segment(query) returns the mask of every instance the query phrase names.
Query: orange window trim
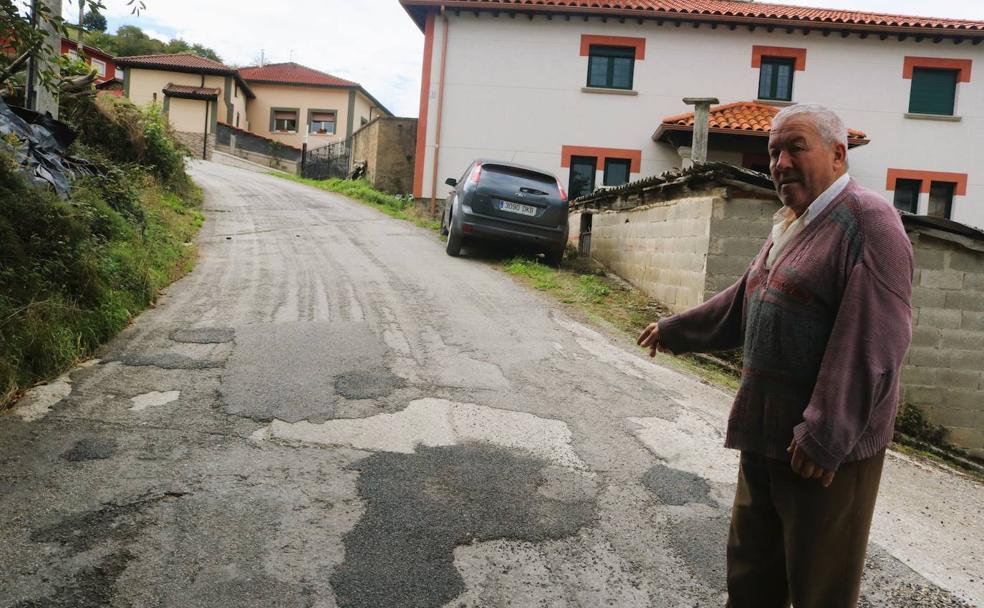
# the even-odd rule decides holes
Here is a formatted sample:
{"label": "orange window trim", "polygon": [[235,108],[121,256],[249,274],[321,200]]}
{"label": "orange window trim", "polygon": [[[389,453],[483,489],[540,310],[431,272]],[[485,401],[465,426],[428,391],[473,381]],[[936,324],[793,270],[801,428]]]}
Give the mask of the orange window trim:
{"label": "orange window trim", "polygon": [[803,48],[783,47],[755,45],[752,48],[752,68],[761,68],[762,57],[770,57],[794,59],[794,67],[796,71],[805,71],[807,49]]}
{"label": "orange window trim", "polygon": [[641,166],[641,150],[596,147],[563,145],[561,166],[565,168],[569,168],[571,164],[571,156],[579,156],[596,157],[598,161],[598,167],[603,168],[606,159],[610,158],[615,159],[630,159],[630,172],[639,173]]}
{"label": "orange window trim", "polygon": [[903,76],[904,80],[912,78],[914,68],[947,69],[958,71],[958,82],[970,82],[972,64],[972,60],[968,59],[953,59],[930,57],[919,57],[908,56],[904,57]]}
{"label": "orange window trim", "polygon": [[894,192],[897,179],[905,179],[921,181],[920,193],[929,193],[932,182],[956,183],[954,195],[965,196],[967,191],[968,175],[964,173],[929,171],[901,169],[889,168],[887,173],[886,190]]}
{"label": "orange window trim", "polygon": [[589,56],[591,45],[617,46],[624,47],[633,47],[635,50],[635,60],[645,60],[645,54],[646,38],[610,36],[582,34],[580,46],[580,56]]}
{"label": "orange window trim", "polygon": [[421,86],[415,155],[413,194],[415,198],[422,198],[423,194],[424,167],[426,143],[427,122],[429,107],[429,97],[430,89],[432,56],[434,37],[435,13],[431,12],[426,16],[425,29],[425,39],[423,53]]}

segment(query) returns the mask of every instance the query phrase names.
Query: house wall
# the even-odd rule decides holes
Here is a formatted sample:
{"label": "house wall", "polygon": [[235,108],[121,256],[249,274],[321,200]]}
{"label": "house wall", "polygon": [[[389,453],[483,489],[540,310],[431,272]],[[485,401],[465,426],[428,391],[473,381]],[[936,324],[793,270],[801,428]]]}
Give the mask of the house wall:
{"label": "house wall", "polygon": [[[345,88],[311,87],[250,83],[251,88],[257,97],[249,103],[248,114],[251,132],[274,139],[295,147],[301,147],[304,142],[309,110],[314,109],[336,111],[336,134],[308,134],[308,147],[312,148],[343,140],[361,126],[361,117],[368,118],[370,105],[363,95],[355,91],[350,110],[350,90]],[[299,112],[298,132],[294,133],[271,132],[271,108],[297,108]],[[352,116],[352,127],[349,131],[349,116]]]}
{"label": "house wall", "polygon": [[[210,159],[215,145],[214,115],[218,108],[217,102],[213,101],[195,100],[176,98],[169,98],[165,105],[169,121],[177,137],[188,149],[193,157],[200,158],[205,157]],[[206,149],[206,134],[205,126],[206,116],[209,122]]]}
{"label": "house wall", "polygon": [[948,441],[967,449],[979,457],[984,457],[984,251],[975,251],[955,243],[920,233],[910,232],[916,258],[916,273],[913,292],[913,340],[903,368],[902,402],[917,406],[932,422],[946,427]]}
{"label": "house wall", "polygon": [[126,95],[134,104],[142,106],[153,102],[155,93],[157,103],[163,103],[163,90],[169,83],[197,87],[205,87],[219,89],[220,111],[220,119],[224,119],[225,114],[224,95],[226,84],[226,78],[222,76],[205,76],[198,74],[131,68],[127,72]]}
{"label": "house wall", "polygon": [[366,161],[368,163],[367,178],[374,188],[394,194],[403,194],[411,191],[413,175],[417,120],[408,118],[381,117],[375,119],[355,132],[352,139],[352,162]]}
{"label": "house wall", "polygon": [[[414,195],[430,198],[434,179],[439,186],[446,177],[456,176],[476,157],[500,158],[527,164],[556,173],[566,185],[570,173],[562,164],[563,145],[638,150],[641,154],[640,170],[631,174],[633,179],[657,174],[681,163],[673,147],[650,139],[663,117],[691,110],[680,99],[686,96],[717,96],[722,103],[756,100],[760,70],[752,67],[752,46],[761,45],[807,49],[805,69],[794,73],[793,101],[822,103],[836,110],[850,127],[866,131],[872,143],[850,152],[851,172],[862,184],[892,199],[887,183],[888,168],[968,174],[967,193],[955,199],[953,219],[984,228],[984,166],[976,160],[978,144],[984,137],[984,46],[923,41],[831,36],[774,31],[681,26],[613,19],[511,18],[484,12],[449,13],[439,168],[434,174],[444,22],[437,16],[425,46],[431,54],[423,59],[426,78],[421,97],[423,136]],[[960,122],[906,118],[911,81],[903,78],[904,56],[973,59],[978,65],[969,82],[958,84],[956,113]],[[635,62],[633,95],[585,92],[588,58],[580,54],[581,34],[645,38],[645,58]],[[922,194],[921,209],[926,209],[928,194]],[[600,166],[595,182],[602,183]]]}

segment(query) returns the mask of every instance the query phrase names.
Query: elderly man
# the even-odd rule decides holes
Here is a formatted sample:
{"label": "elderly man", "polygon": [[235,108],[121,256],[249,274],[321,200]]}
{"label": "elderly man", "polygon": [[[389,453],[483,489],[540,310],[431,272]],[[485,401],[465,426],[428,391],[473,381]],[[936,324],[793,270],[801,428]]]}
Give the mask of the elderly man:
{"label": "elderly man", "polygon": [[901,364],[911,338],[912,249],[896,211],[884,198],[859,186],[847,173],[847,130],[832,111],[814,104],[787,107],[775,117],[769,139],[770,170],[783,206],[776,214],[771,235],[739,281],[698,307],[647,326],[637,342],[654,352],[708,352],[743,347],[745,365],[728,423],[726,446],[742,451],[727,551],[728,606],[738,608],[837,608],[856,607],[869,532],[886,446],[893,436]]}

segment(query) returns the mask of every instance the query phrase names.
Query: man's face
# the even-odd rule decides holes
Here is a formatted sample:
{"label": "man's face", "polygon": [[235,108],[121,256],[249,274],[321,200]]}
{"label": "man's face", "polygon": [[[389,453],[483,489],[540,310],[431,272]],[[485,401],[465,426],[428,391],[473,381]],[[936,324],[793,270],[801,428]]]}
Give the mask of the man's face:
{"label": "man's face", "polygon": [[811,203],[846,171],[846,150],[843,144],[828,144],[823,141],[812,117],[806,114],[789,118],[771,131],[769,140],[770,170],[778,194],[783,203],[798,215],[802,214]]}

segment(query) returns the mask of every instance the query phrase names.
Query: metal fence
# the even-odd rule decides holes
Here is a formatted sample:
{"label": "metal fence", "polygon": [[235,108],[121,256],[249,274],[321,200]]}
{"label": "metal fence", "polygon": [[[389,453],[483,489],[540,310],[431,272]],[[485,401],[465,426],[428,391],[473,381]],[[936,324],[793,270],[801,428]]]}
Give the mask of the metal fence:
{"label": "metal fence", "polygon": [[312,149],[307,149],[302,158],[301,164],[303,177],[315,179],[346,178],[349,172],[351,164],[351,138]]}

